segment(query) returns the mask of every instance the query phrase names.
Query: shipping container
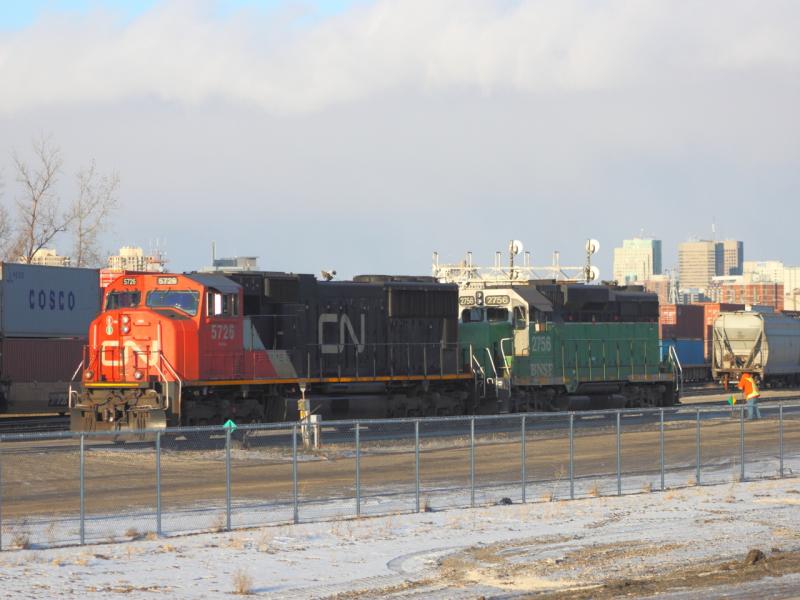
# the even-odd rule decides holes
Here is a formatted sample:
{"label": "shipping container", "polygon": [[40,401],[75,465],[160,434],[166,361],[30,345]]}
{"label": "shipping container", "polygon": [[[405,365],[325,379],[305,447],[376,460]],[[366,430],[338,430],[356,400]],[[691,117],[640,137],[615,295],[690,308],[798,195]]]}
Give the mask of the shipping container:
{"label": "shipping container", "polygon": [[704,352],[704,339],[663,339],[661,342],[661,354],[662,360],[667,360],[670,347],[674,347],[677,353],[679,361],[683,367],[702,365],[705,363]]}
{"label": "shipping container", "polygon": [[9,338],[0,341],[0,412],[19,413],[45,413],[66,411],[69,385],[81,362],[85,341],[76,339]]}
{"label": "shipping container", "polygon": [[678,338],[683,339],[703,339],[703,307],[699,305],[666,304],[659,307],[659,334],[662,339]]}
{"label": "shipping container", "polygon": [[100,304],[99,273],[96,269],[42,266],[22,264],[2,263],[0,267],[0,334],[4,337],[44,338],[49,337],[87,337],[90,322],[99,314]]}
{"label": "shipping container", "polygon": [[69,381],[77,369],[81,361],[85,340],[73,339],[7,338],[0,341],[0,379],[22,382]]}

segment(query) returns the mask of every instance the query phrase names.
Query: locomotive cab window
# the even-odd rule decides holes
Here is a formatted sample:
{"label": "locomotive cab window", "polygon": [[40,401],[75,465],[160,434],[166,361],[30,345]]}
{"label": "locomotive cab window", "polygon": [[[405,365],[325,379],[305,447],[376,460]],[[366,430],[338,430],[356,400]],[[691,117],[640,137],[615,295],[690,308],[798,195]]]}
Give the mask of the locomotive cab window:
{"label": "locomotive cab window", "polygon": [[139,306],[141,299],[141,292],[137,291],[124,291],[122,292],[112,292],[107,295],[105,309],[109,310],[125,308],[133,308]]}
{"label": "locomotive cab window", "polygon": [[461,314],[461,319],[463,323],[483,322],[483,308],[469,308],[463,310]]}
{"label": "locomotive cab window", "polygon": [[486,309],[487,320],[492,323],[504,322],[508,321],[509,316],[508,309],[504,308],[490,307]]}
{"label": "locomotive cab window", "polygon": [[206,297],[206,312],[207,316],[216,316],[227,317],[238,316],[239,312],[239,298],[237,294],[224,294],[214,291],[208,291]]}
{"label": "locomotive cab window", "polygon": [[154,290],[147,293],[146,303],[148,307],[159,309],[176,309],[191,316],[197,315],[199,300],[199,292],[188,290]]}
{"label": "locomotive cab window", "polygon": [[528,324],[528,320],[525,307],[521,306],[515,306],[513,310],[514,312],[514,328],[520,330],[524,330]]}

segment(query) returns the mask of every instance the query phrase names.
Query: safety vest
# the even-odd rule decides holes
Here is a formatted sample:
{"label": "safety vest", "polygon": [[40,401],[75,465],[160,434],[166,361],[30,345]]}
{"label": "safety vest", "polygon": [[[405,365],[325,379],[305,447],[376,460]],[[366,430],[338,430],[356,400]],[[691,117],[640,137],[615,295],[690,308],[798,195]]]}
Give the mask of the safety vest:
{"label": "safety vest", "polygon": [[743,374],[739,382],[738,386],[743,392],[747,400],[760,397],[760,394],[754,379],[750,374]]}

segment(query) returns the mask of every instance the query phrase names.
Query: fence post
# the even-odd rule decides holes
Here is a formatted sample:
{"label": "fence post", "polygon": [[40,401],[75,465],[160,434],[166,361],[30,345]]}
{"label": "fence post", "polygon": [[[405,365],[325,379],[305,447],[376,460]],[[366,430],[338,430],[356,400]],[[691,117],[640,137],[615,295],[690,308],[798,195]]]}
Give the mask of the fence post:
{"label": "fence post", "polygon": [[701,485],[701,423],[700,410],[698,407],[696,410],[696,485]]}
{"label": "fence post", "polygon": [[474,433],[475,419],[473,416],[470,421],[470,485],[471,495],[470,506],[474,508],[475,502],[475,437]]}
{"label": "fence post", "polygon": [[2,482],[2,453],[0,453],[0,553],[2,550],[2,539],[3,541],[2,534],[3,529],[2,508],[3,487]]}
{"label": "fence post", "polygon": [[745,461],[744,422],[744,405],[741,406],[740,413],[740,481],[745,481],[745,466],[744,461]]}
{"label": "fence post", "polygon": [[574,413],[569,413],[569,433],[568,444],[569,456],[568,469],[570,485],[570,499],[574,499]]}
{"label": "fence post", "polygon": [[415,422],[415,503],[415,509],[418,514],[420,511],[420,451],[419,428],[419,421],[418,418]]}
{"label": "fence post", "polygon": [[784,476],[784,431],[783,408],[783,404],[782,400],[779,404],[779,475],[782,479]]}
{"label": "fence post", "polygon": [[162,534],[162,517],[161,494],[161,431],[158,431],[156,435],[156,495],[157,529],[157,534],[160,538]]}
{"label": "fence post", "polygon": [[293,490],[293,523],[298,525],[299,521],[298,483],[297,447],[297,426],[295,423],[292,428],[292,468]]}
{"label": "fence post", "polygon": [[356,421],[355,426],[355,483],[356,505],[356,516],[359,517],[361,512],[360,468],[360,427],[358,421]]}
{"label": "fence post", "polygon": [[621,495],[622,490],[621,481],[621,412],[617,409],[616,416],[616,457],[617,479],[617,495]]}
{"label": "fence post", "polygon": [[522,413],[521,418],[521,482],[522,486],[521,491],[521,502],[526,503],[526,415]]}
{"label": "fence post", "polygon": [[226,426],[226,508],[226,530],[231,531],[231,428]]}
{"label": "fence post", "polygon": [[662,407],[660,410],[660,485],[661,492],[665,490],[665,455],[664,432],[664,410]]}
{"label": "fence post", "polygon": [[80,543],[82,546],[85,542],[85,438],[84,434],[81,434],[80,439],[79,479],[80,499],[80,524],[79,528],[80,532]]}

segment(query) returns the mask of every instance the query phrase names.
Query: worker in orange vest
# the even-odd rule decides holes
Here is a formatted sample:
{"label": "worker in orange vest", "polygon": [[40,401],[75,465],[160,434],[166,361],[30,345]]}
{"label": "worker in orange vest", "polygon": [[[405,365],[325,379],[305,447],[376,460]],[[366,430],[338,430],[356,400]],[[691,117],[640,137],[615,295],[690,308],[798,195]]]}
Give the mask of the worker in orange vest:
{"label": "worker in orange vest", "polygon": [[748,419],[754,420],[761,418],[758,402],[760,395],[755,379],[750,373],[746,372],[742,374],[737,387],[742,391],[747,403],[748,415]]}

